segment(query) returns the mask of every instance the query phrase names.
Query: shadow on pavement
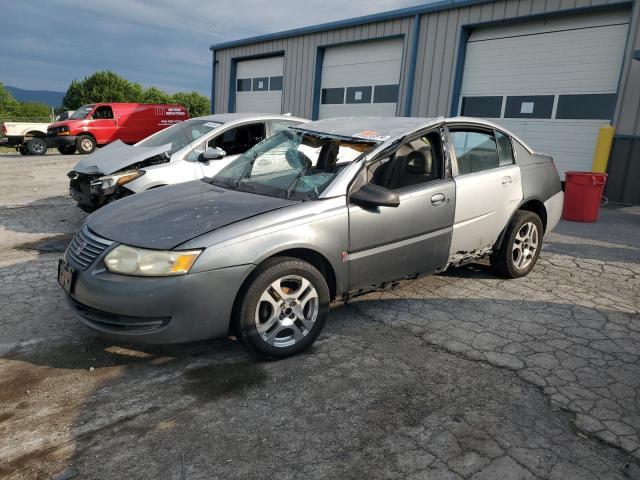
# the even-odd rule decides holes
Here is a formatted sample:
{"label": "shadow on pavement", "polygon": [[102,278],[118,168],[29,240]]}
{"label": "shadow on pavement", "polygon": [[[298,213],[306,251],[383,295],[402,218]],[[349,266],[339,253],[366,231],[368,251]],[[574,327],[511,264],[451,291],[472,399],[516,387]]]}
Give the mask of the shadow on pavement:
{"label": "shadow on pavement", "polygon": [[[567,371],[562,387],[577,394],[602,395],[593,376],[636,382],[638,377],[620,367],[631,361],[629,348],[603,353],[592,347],[553,344],[552,331],[562,331],[568,339],[581,320],[638,324],[638,316],[541,302],[473,299],[419,298],[375,299],[365,297],[331,309],[331,320],[311,352],[277,362],[257,362],[245,354],[237,342],[218,340],[178,346],[151,346],[122,344],[97,337],[81,344],[71,339],[16,348],[3,356],[5,375],[0,390],[19,393],[1,401],[13,417],[0,422],[0,434],[22,444],[9,464],[18,473],[35,476],[54,473],[72,464],[83,478],[180,478],[183,467],[187,478],[398,478],[421,472],[429,478],[466,477],[481,471],[486,478],[595,478],[625,478],[621,469],[632,460],[620,451],[575,433],[571,416],[552,406],[542,391],[521,379],[536,383],[528,372],[555,378],[558,369]],[[511,370],[492,367],[492,354],[515,342],[523,347],[510,355],[521,362]],[[570,365],[564,361],[578,354],[590,358],[582,348],[593,348],[592,360]],[[32,435],[46,439],[40,448],[26,447]],[[638,406],[631,413],[618,404],[620,418],[639,416]],[[530,335],[532,342],[507,338],[510,332]],[[42,398],[53,389],[63,390],[63,395]],[[581,386],[583,372],[593,383]]]}
{"label": "shadow on pavement", "polygon": [[79,230],[86,218],[87,214],[79,209],[68,196],[55,196],[37,200],[31,203],[14,205],[0,205],[0,225],[6,229],[14,232],[40,234],[71,234]]}

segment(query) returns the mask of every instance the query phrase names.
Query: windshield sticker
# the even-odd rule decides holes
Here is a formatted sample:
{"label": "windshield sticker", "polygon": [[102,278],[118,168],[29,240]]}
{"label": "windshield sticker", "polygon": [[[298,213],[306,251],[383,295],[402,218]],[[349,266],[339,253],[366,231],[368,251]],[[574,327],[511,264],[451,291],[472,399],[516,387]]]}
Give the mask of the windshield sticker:
{"label": "windshield sticker", "polygon": [[212,122],[208,122],[204,124],[205,127],[216,128],[223,124],[222,123]]}
{"label": "windshield sticker", "polygon": [[385,141],[392,137],[388,136],[378,135],[378,133],[374,131],[364,131],[351,135],[355,138],[361,138],[370,140],[381,141]]}

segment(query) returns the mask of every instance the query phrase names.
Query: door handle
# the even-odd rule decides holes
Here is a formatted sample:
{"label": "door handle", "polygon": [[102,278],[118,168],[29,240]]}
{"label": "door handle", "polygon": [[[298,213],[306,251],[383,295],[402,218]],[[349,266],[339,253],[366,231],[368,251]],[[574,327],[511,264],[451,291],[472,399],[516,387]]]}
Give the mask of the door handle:
{"label": "door handle", "polygon": [[446,198],[444,194],[440,193],[439,193],[437,194],[436,194],[431,197],[431,201],[432,205],[437,206],[441,206],[445,204]]}
{"label": "door handle", "polygon": [[502,179],[502,184],[505,185],[512,183],[512,177],[510,176],[504,176]]}

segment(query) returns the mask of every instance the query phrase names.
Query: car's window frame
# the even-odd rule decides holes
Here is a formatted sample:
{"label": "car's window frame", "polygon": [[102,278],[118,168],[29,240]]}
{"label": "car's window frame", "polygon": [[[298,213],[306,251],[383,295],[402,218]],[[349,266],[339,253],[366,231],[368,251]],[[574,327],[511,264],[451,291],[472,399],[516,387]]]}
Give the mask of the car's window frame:
{"label": "car's window frame", "polygon": [[357,180],[363,175],[367,175],[367,171],[375,164],[387,158],[391,159],[403,145],[416,139],[424,137],[430,133],[435,132],[439,135],[442,149],[442,173],[441,178],[430,180],[417,184],[390,190],[400,195],[428,188],[439,183],[445,182],[451,179],[449,147],[447,143],[449,139],[443,129],[443,124],[429,126],[429,127],[407,135],[401,139],[393,149],[381,152],[372,159],[366,162],[362,170],[357,173],[352,181],[348,191],[350,195],[363,186],[372,182],[366,180],[366,176],[364,182]]}
{"label": "car's window frame", "polygon": [[[513,139],[508,133],[500,129],[492,127],[492,126],[469,123],[450,123],[452,124],[447,124],[445,128],[449,144],[452,173],[453,178],[472,175],[479,175],[497,171],[497,170],[509,168],[516,164],[515,153],[513,147]],[[496,143],[496,153],[499,154],[495,132],[499,132],[507,137],[511,143],[514,159],[514,163],[507,165],[498,165],[497,167],[476,172],[464,173],[460,174],[458,167],[458,160],[451,135],[451,130],[458,131],[462,130],[492,135]]]}
{"label": "car's window frame", "polygon": [[[91,117],[90,120],[115,120],[115,114],[111,105],[99,105],[94,108],[90,114]],[[107,110],[105,109],[107,109],[111,111],[111,117],[109,118],[94,118],[94,115],[101,109]]]}
{"label": "car's window frame", "polygon": [[[226,126],[223,130],[215,131],[215,133],[212,137],[205,140],[205,149],[214,148],[209,146],[209,143],[217,137],[225,134],[226,132],[243,126],[255,124],[262,123],[264,128],[264,138],[260,141],[263,141],[270,137],[267,127],[268,120],[261,119],[263,120],[249,120],[238,123]],[[241,155],[246,152],[231,155]],[[252,145],[247,151],[251,148],[253,148]]]}

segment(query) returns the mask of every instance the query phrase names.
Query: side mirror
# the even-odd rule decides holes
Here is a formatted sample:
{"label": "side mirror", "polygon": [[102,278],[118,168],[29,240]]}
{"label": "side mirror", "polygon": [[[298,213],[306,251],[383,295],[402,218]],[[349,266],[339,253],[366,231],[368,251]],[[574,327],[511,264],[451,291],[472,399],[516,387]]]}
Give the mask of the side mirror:
{"label": "side mirror", "polygon": [[397,193],[383,187],[373,184],[366,184],[350,196],[351,202],[360,206],[368,208],[384,206],[389,207],[398,207],[400,203],[399,197]]}
{"label": "side mirror", "polygon": [[214,147],[216,148],[209,148],[201,155],[202,161],[218,160],[226,156],[226,152],[222,149],[218,147]]}

